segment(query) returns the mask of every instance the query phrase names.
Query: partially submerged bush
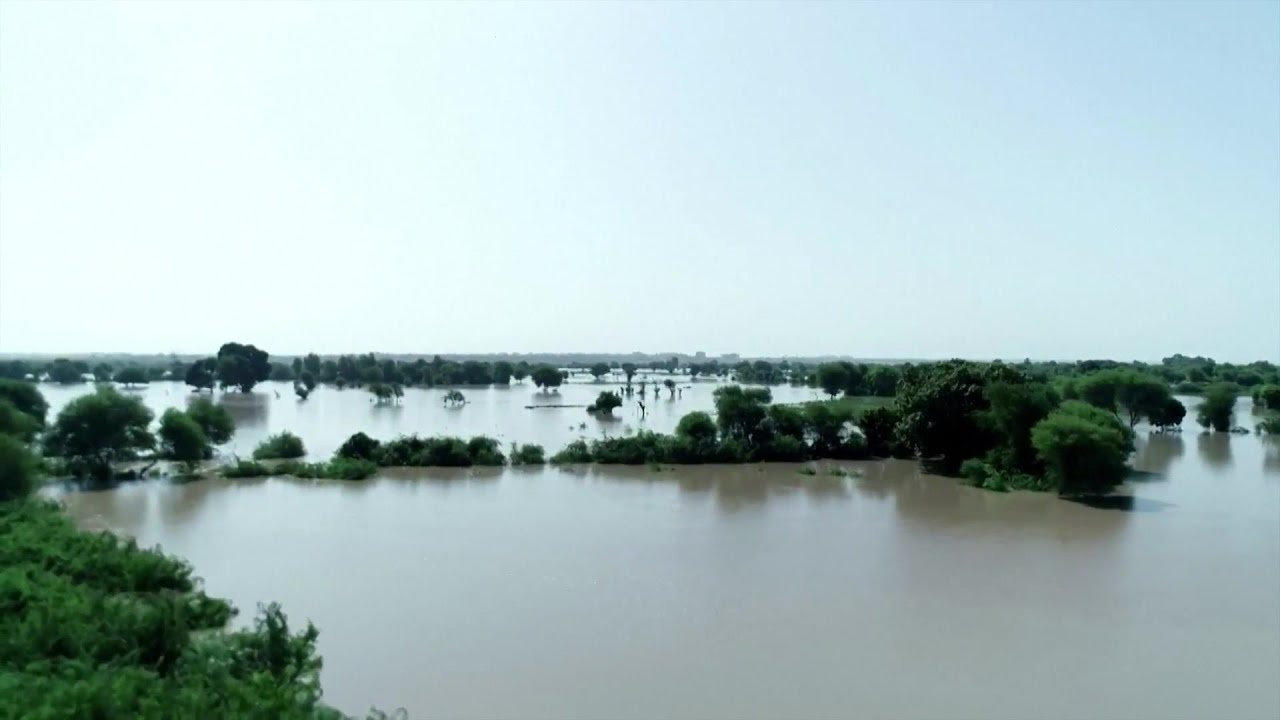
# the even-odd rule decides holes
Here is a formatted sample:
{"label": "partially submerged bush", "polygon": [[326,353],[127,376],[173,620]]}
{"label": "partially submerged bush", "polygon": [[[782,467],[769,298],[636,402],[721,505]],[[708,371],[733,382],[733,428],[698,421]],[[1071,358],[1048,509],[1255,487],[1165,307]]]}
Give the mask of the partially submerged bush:
{"label": "partially submerged bush", "polygon": [[542,446],[535,444],[527,444],[519,445],[513,443],[510,455],[510,463],[512,466],[529,465],[541,465],[545,463],[545,452]]}
{"label": "partially submerged bush", "polygon": [[253,452],[253,458],[257,460],[276,459],[293,459],[303,457],[306,453],[302,439],[285,430],[280,433],[269,437],[257,446]]}
{"label": "partially submerged bush", "polygon": [[593,459],[591,449],[585,441],[580,439],[571,442],[549,459],[552,464],[584,464],[591,463]]}

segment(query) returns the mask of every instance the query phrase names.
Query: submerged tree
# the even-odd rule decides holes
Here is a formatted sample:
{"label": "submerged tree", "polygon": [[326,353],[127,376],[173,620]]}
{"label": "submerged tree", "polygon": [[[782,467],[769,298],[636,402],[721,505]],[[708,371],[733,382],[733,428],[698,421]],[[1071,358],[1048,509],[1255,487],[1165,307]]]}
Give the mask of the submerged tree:
{"label": "submerged tree", "polygon": [[46,455],[64,458],[73,474],[108,481],[112,476],[112,464],[136,459],[139,452],[154,448],[154,438],[148,428],[153,418],[152,412],[137,398],[125,396],[108,386],[101,386],[94,392],[71,401],[60,413],[44,439]]}
{"label": "submerged tree", "polygon": [[610,370],[608,364],[603,362],[597,362],[590,367],[589,370],[594,379],[598,381],[605,375],[609,374]]}
{"label": "submerged tree", "polygon": [[531,378],[536,386],[546,391],[554,388],[558,388],[562,383],[564,378],[559,370],[548,365],[541,365],[531,371]]}
{"label": "submerged tree", "polygon": [[451,389],[445,393],[443,399],[445,406],[460,406],[466,403],[466,399],[462,392],[455,389]]}
{"label": "submerged tree", "polygon": [[1215,383],[1206,389],[1202,401],[1197,409],[1197,422],[1205,429],[1212,429],[1218,432],[1228,432],[1231,428],[1234,416],[1234,406],[1236,401],[1237,389],[1232,383]]}
{"label": "submerged tree", "polygon": [[587,407],[587,412],[605,416],[612,416],[612,410],[622,405],[622,399],[615,393],[606,391],[600,393],[594,403]]}
{"label": "submerged tree", "polygon": [[114,375],[114,381],[127,387],[136,385],[147,384],[150,380],[145,370],[140,367],[134,366],[127,366]]}
{"label": "submerged tree", "polygon": [[225,408],[215,404],[207,398],[197,398],[190,403],[186,411],[187,415],[198,424],[210,443],[214,445],[222,445],[230,440],[234,432],[234,421],[230,414]]}
{"label": "submerged tree", "polygon": [[249,393],[255,385],[266,380],[270,377],[272,369],[267,352],[259,349],[251,344],[246,345],[230,342],[223,345],[219,350],[217,356],[217,375],[219,383],[223,388],[236,387],[243,393]]}
{"label": "submerged tree", "polygon": [[676,382],[672,379],[668,378],[663,381],[664,386],[668,389],[671,399],[675,399],[676,387]]}
{"label": "submerged tree", "polygon": [[215,376],[218,361],[212,357],[193,362],[187,369],[184,380],[186,385],[192,386],[196,392],[207,389],[212,393],[215,383]]}
{"label": "submerged tree", "polygon": [[182,464],[188,473],[193,472],[201,461],[212,457],[212,445],[198,423],[186,413],[171,407],[161,416],[158,434],[161,455],[165,458]]}

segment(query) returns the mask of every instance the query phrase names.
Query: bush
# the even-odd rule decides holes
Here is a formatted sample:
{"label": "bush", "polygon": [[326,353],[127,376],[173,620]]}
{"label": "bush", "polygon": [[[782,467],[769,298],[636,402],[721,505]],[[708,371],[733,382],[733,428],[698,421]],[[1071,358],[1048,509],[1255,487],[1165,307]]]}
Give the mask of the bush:
{"label": "bush", "polygon": [[895,440],[898,417],[895,411],[886,407],[880,407],[865,411],[858,419],[856,423],[865,441],[866,448],[869,454],[874,457],[890,457]]}
{"label": "bush", "polygon": [[253,452],[254,460],[279,459],[293,459],[302,457],[306,454],[303,442],[299,437],[287,431],[282,431],[281,433],[269,437],[257,446]]}
{"label": "bush", "polygon": [[519,445],[513,444],[510,457],[510,462],[512,466],[529,465],[541,465],[545,463],[544,450],[542,446],[535,444],[529,444]]}
{"label": "bush", "polygon": [[362,432],[357,432],[348,438],[338,450],[336,455],[341,458],[373,461],[377,458],[381,443]]}
{"label": "bush", "polygon": [[1178,383],[1173,386],[1173,392],[1185,395],[1197,395],[1203,393],[1205,386],[1202,382],[1184,381]]}
{"label": "bush", "polygon": [[495,439],[484,436],[475,436],[468,441],[467,448],[471,463],[478,466],[505,466],[506,459],[501,451],[499,443]]}
{"label": "bush", "polygon": [[622,399],[615,393],[607,391],[600,393],[594,403],[587,407],[587,413],[611,416],[613,409],[619,407],[623,404]]}
{"label": "bush", "polygon": [[0,399],[7,400],[19,411],[35,420],[38,428],[44,427],[48,410],[48,405],[37,386],[33,383],[20,380],[6,379],[0,379]]}
{"label": "bush", "polygon": [[593,460],[591,449],[588,445],[585,440],[578,439],[570,443],[550,458],[551,464],[584,464],[591,463]]}
{"label": "bush", "polygon": [[24,442],[31,442],[36,436],[40,430],[40,425],[34,417],[21,411],[10,401],[4,397],[0,397],[0,435],[7,435],[15,437]]}

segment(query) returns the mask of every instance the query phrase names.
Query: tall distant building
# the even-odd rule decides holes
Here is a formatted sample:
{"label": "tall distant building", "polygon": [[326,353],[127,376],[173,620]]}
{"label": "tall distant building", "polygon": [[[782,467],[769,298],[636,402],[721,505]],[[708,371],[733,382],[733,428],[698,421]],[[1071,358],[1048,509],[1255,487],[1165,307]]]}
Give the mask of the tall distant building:
{"label": "tall distant building", "polygon": [[736,363],[740,361],[740,356],[736,353],[727,353],[720,356],[720,362],[725,363]]}
{"label": "tall distant building", "polygon": [[696,351],[694,358],[699,362],[704,362],[706,359],[706,353],[703,351]]}

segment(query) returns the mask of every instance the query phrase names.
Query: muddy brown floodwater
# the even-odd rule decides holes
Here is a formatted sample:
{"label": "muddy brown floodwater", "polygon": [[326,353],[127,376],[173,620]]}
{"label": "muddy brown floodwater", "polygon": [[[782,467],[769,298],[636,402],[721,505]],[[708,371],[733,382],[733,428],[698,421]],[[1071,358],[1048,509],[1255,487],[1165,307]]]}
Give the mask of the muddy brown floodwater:
{"label": "muddy brown floodwater", "polygon": [[[109,491],[64,494],[67,510],[84,526],[110,529],[191,559],[211,593],[233,599],[247,622],[257,602],[281,601],[293,620],[318,624],[326,701],[348,712],[403,706],[416,718],[1275,718],[1280,716],[1280,445],[1254,436],[1200,436],[1190,424],[1182,437],[1140,433],[1136,475],[1120,499],[1096,508],[1038,493],[990,493],[924,474],[910,462],[843,463],[863,477],[803,476],[792,465],[683,467],[672,471],[623,468],[395,472],[360,483],[311,483],[283,479],[131,484]],[[329,407],[323,404],[277,410],[274,398],[256,433],[268,430],[278,416]],[[334,445],[353,428],[304,434],[309,445]],[[535,426],[518,416],[507,435],[537,438]]]}

